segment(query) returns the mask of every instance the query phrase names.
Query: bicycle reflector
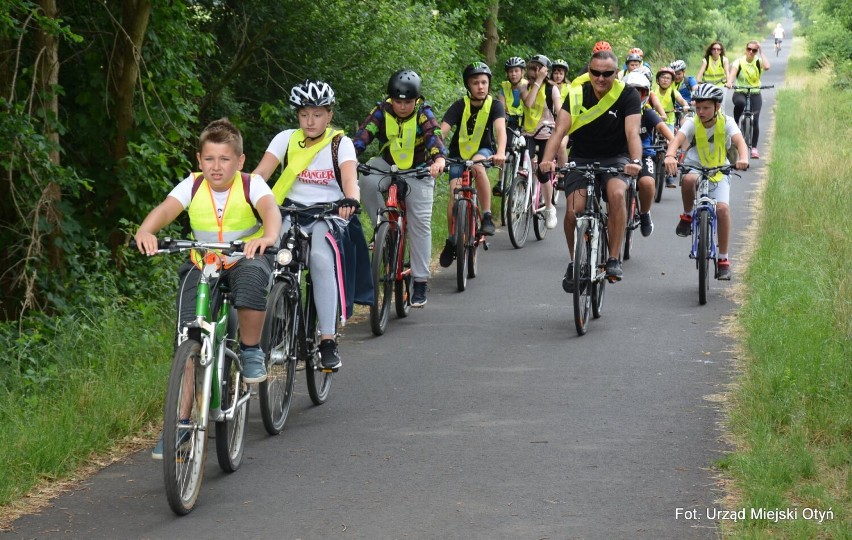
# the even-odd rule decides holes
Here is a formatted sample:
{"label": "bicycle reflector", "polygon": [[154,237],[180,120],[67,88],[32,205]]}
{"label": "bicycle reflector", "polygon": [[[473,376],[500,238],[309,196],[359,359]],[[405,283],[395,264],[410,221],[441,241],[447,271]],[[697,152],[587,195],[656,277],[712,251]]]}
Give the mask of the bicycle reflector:
{"label": "bicycle reflector", "polygon": [[207,265],[214,265],[218,267],[219,257],[216,253],[212,252],[205,253],[204,262]]}
{"label": "bicycle reflector", "polygon": [[286,266],[290,264],[293,259],[293,255],[291,250],[285,248],[278,251],[276,256],[278,264],[281,266]]}

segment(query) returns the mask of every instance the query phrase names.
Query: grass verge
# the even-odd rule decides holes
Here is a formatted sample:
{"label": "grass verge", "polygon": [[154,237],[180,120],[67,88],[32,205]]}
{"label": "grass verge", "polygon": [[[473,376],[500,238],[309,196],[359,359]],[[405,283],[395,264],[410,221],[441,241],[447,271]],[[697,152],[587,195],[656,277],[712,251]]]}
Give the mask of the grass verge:
{"label": "grass verge", "polygon": [[[735,509],[745,508],[747,519],[724,526],[726,535],[738,538],[852,538],[852,309],[852,277],[847,262],[852,259],[852,199],[846,173],[852,153],[852,92],[830,88],[828,73],[808,74],[802,52],[789,60],[786,87],[778,92],[774,139],[755,247],[745,279],[746,297],[738,318],[746,361],[732,398],[730,425],[737,449],[720,463],[734,479],[734,495],[727,505]],[[791,519],[752,518],[752,510],[784,510]]]}

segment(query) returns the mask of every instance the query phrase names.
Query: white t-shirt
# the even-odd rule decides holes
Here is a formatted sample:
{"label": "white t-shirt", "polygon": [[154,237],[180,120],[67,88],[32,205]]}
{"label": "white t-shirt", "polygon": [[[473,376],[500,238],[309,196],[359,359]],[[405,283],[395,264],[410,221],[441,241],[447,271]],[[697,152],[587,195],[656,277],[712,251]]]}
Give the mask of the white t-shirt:
{"label": "white t-shirt", "polygon": [[774,37],[777,39],[783,39],[784,37],[784,29],[781,27],[777,27],[774,32]]}
{"label": "white t-shirt", "polygon": [[[702,166],[699,157],[694,138],[695,134],[695,124],[697,118],[689,119],[680,127],[680,132],[683,133],[690,145],[684,160],[685,165],[693,165]],[[735,121],[732,117],[725,115],[725,136],[726,134],[725,148],[727,149],[731,147],[733,136],[741,133]],[[711,128],[707,129],[708,143],[711,156],[715,150],[715,143],[714,139],[715,133],[715,125]],[[729,163],[726,158],[726,164],[731,164]]]}
{"label": "white t-shirt", "polygon": [[[327,144],[316,155],[306,170],[302,171],[287,194],[287,198],[295,202],[306,205],[337,201],[344,197],[342,190],[335,177],[331,149],[331,144]],[[276,157],[281,162],[286,154],[291,136],[296,130],[291,128],[276,135],[269,145],[266,151]],[[338,166],[348,161],[356,161],[356,154],[354,146],[350,138],[342,136],[338,150]]]}
{"label": "white t-shirt", "polygon": [[[189,205],[192,198],[192,189],[195,179],[195,174],[190,174],[187,178],[183,180],[168,194],[179,201],[185,210]],[[266,195],[272,195],[272,191],[260,175],[251,175],[249,187],[249,198],[255,209],[259,200]],[[225,205],[228,199],[230,193],[230,189],[222,192],[211,190],[218,217],[223,215]]]}

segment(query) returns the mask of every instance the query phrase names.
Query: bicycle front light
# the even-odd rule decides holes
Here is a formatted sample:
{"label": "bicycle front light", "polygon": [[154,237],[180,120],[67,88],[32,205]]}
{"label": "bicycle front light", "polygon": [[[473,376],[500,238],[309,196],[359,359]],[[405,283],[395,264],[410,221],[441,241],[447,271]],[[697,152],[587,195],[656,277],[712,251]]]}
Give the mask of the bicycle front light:
{"label": "bicycle front light", "polygon": [[293,259],[293,255],[290,249],[283,248],[278,251],[276,257],[277,261],[280,266],[287,266],[291,263]]}

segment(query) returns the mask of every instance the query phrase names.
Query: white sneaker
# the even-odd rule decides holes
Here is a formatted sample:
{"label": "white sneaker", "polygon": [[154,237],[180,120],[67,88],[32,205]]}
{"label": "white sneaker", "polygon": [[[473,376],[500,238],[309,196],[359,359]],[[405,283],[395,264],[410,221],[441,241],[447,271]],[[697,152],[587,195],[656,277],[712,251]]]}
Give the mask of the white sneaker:
{"label": "white sneaker", "polygon": [[545,225],[547,229],[554,229],[557,224],[556,207],[551,207],[549,208],[545,208],[544,213],[545,221]]}

